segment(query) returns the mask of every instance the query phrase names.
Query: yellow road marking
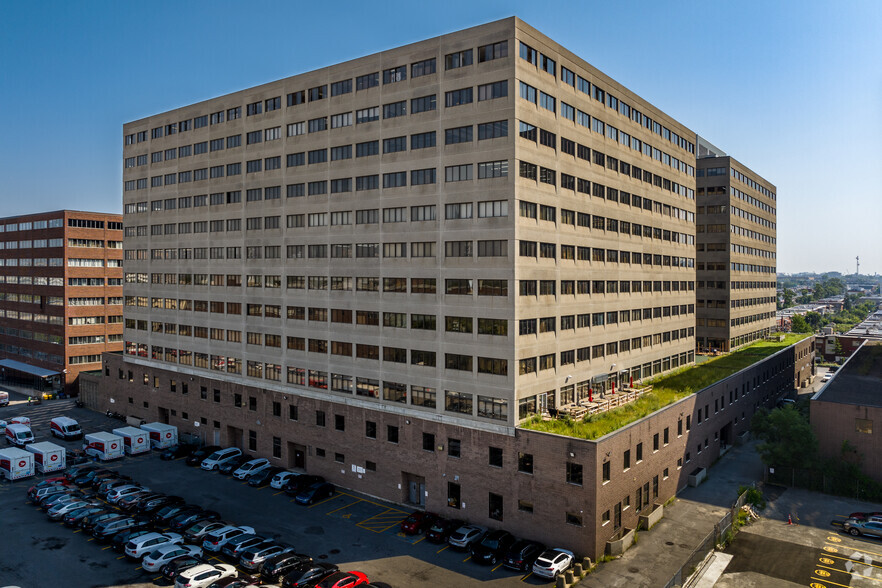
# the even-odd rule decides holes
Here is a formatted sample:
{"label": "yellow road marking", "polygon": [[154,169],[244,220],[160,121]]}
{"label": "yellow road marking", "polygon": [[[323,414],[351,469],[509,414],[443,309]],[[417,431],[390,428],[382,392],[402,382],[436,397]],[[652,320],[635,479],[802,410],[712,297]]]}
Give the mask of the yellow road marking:
{"label": "yellow road marking", "polygon": [[418,541],[413,542],[414,545],[417,544],[425,539],[425,536],[424,536],[417,540]]}
{"label": "yellow road marking", "polygon": [[528,573],[528,574],[521,578],[521,581],[526,581],[533,573],[532,571]]}
{"label": "yellow road marking", "polygon": [[[882,569],[882,566],[874,564],[868,564],[861,560],[857,560],[847,557],[830,554],[828,553],[829,557],[833,557],[844,560],[849,561],[863,565],[865,565]],[[822,558],[819,560],[821,563],[832,564],[836,562],[827,558]]]}
{"label": "yellow road marking", "polygon": [[78,529],[74,531],[72,532],[74,533],[79,533],[83,530],[82,529]]}
{"label": "yellow road marking", "polygon": [[440,553],[449,548],[451,546],[447,545],[446,546],[438,550],[436,553]]}
{"label": "yellow road marking", "polygon": [[321,505],[334,499],[337,496],[332,496],[311,505],[307,508],[312,508]]}
{"label": "yellow road marking", "polygon": [[325,514],[329,515],[340,510],[344,509],[359,503],[362,499],[359,499],[354,502],[340,507],[326,513]]}
{"label": "yellow road marking", "polygon": [[118,560],[122,559],[126,557],[127,556],[123,555],[116,558]]}
{"label": "yellow road marking", "polygon": [[162,577],[164,576],[159,576],[155,578],[154,577],[153,582],[156,582],[164,578]]}
{"label": "yellow road marking", "polygon": [[852,576],[856,576],[882,583],[880,579],[862,575],[855,572],[850,572],[818,564],[818,566],[825,569],[829,569],[840,573],[847,574]]}
{"label": "yellow road marking", "polygon": [[282,490],[281,491],[274,493],[273,496],[278,496],[276,495],[282,494],[286,491]]}
{"label": "yellow road marking", "polygon": [[464,558],[463,562],[466,562],[470,560],[471,559],[471,555],[470,555],[465,559]]}
{"label": "yellow road marking", "polygon": [[499,564],[490,571],[496,572],[495,571],[504,564],[501,563]]}
{"label": "yellow road marking", "polygon": [[135,571],[140,570],[144,569],[143,568],[142,566],[137,566],[139,567],[135,568]]}
{"label": "yellow road marking", "polygon": [[108,545],[108,546],[102,548],[102,550],[105,550],[110,549],[111,546]]}
{"label": "yellow road marking", "polygon": [[89,542],[90,542],[94,540],[94,538],[90,538],[86,541]]}
{"label": "yellow road marking", "polygon": [[[870,554],[882,556],[882,553],[879,553],[871,551],[861,548],[855,548],[854,551],[859,551]],[[824,549],[825,551],[829,551],[833,553],[839,553],[838,548],[835,552],[830,550],[836,548],[829,548],[829,550],[826,546]],[[841,545],[836,545],[836,547],[844,547]]]}

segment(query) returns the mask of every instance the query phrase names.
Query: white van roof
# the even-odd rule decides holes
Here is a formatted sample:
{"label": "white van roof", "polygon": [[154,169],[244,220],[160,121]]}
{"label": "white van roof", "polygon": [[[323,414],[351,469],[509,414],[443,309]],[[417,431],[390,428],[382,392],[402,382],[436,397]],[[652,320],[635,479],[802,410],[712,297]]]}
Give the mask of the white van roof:
{"label": "white van roof", "polygon": [[13,432],[20,431],[26,431],[24,430],[30,431],[30,427],[27,425],[15,423],[7,425],[6,429]]}
{"label": "white van roof", "polygon": [[74,425],[79,423],[76,420],[65,416],[56,417],[51,420],[52,423],[56,423],[60,426],[66,426],[74,424]]}
{"label": "white van roof", "polygon": [[40,442],[27,445],[27,449],[32,452],[47,452],[51,451],[64,450],[64,448],[56,444],[49,442]]}

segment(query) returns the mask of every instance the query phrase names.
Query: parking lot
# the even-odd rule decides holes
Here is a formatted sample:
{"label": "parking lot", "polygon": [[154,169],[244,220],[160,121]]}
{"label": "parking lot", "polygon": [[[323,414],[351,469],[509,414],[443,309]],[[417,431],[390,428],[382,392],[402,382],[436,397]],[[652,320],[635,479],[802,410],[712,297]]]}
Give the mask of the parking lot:
{"label": "parking lot", "polygon": [[[801,585],[813,588],[863,587],[879,588],[882,584],[882,540],[866,537],[854,537],[843,532],[840,526],[850,513],[878,510],[880,506],[788,488],[772,499],[761,520],[743,528],[726,552],[733,556],[716,586],[722,588]],[[788,525],[788,514],[794,523]]]}
{"label": "parking lot", "polygon": [[[224,519],[254,527],[258,533],[267,534],[293,545],[297,551],[338,565],[341,570],[362,570],[375,585],[398,588],[419,585],[456,588],[484,583],[494,586],[546,585],[550,583],[528,574],[515,573],[499,565],[485,566],[470,562],[469,554],[423,540],[425,535],[407,536],[398,531],[400,522],[409,512],[406,508],[338,488],[337,495],[308,507],[299,505],[284,493],[268,486],[254,488],[226,476],[186,466],[182,460],[168,462],[159,460],[157,452],[110,462],[109,467],[128,475],[153,490],[182,496],[189,502],[220,512]],[[0,485],[0,504],[5,532],[0,535],[0,585],[43,586],[141,586],[164,585],[161,580],[88,537],[50,521],[40,510],[26,501],[25,490],[42,476]],[[77,419],[86,433],[122,426],[120,422],[84,409],[76,408],[71,400],[45,402],[37,407],[19,403],[0,410],[0,419],[18,415],[30,417],[37,441],[49,440],[49,419],[63,414]],[[81,443],[50,440],[72,448]]]}

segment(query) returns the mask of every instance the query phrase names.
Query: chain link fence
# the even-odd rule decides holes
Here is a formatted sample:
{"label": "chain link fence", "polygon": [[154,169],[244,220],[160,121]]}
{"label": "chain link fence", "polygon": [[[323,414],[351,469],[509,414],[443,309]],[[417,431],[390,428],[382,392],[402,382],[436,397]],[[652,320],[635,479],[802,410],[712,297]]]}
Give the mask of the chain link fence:
{"label": "chain link fence", "polygon": [[682,565],[663,588],[680,588],[687,582],[709,554],[724,543],[742,506],[746,503],[748,491],[744,491],[736,500],[730,508],[714,526],[713,530],[705,536]]}

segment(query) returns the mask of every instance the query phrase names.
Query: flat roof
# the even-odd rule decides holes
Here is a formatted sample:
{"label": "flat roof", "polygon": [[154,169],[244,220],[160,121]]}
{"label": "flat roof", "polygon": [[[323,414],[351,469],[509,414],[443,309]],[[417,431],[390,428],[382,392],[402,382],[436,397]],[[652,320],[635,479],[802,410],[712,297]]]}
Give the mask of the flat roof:
{"label": "flat roof", "polygon": [[834,375],[832,379],[811,399],[814,400],[853,405],[882,407],[882,342],[868,341],[858,349]]}
{"label": "flat roof", "polygon": [[2,359],[0,362],[0,367],[8,368],[12,370],[30,374],[40,377],[47,377],[60,374],[60,372],[51,370],[10,359]]}

